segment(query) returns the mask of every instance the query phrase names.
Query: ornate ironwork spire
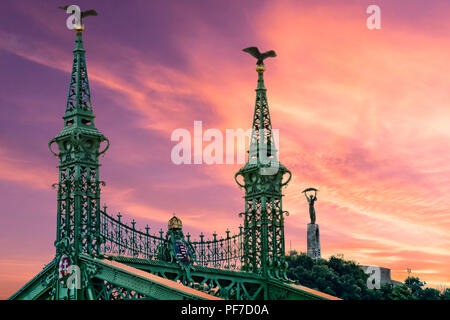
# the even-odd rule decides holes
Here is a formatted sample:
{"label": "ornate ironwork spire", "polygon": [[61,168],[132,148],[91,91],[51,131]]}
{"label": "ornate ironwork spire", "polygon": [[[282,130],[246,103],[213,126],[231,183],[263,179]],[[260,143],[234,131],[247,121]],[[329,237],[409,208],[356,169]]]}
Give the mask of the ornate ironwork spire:
{"label": "ornate ironwork spire", "polygon": [[[236,173],[235,178],[237,184],[245,189],[245,211],[241,214],[244,215],[243,270],[262,274],[269,277],[287,280],[286,273],[287,265],[285,259],[284,216],[286,212],[282,210],[282,199],[281,188],[288,183],[292,173],[279,163],[277,153],[275,148],[274,139],[263,75],[266,69],[262,61],[269,56],[276,56],[274,50],[262,54],[254,47],[243,49],[258,59],[256,70],[258,74],[258,78],[249,154],[247,164]],[[238,181],[239,175],[243,178],[243,184]],[[285,174],[289,175],[286,181],[282,181]]]}
{"label": "ornate ironwork spire", "polygon": [[73,52],[74,56],[71,80],[68,99],[67,104],[66,112],[76,111],[74,110],[92,111],[92,107],[91,103],[89,85],[87,74],[85,56],[85,50],[83,46],[82,31],[76,31],[76,37],[75,48]]}
{"label": "ornate ironwork spire", "polygon": [[269,57],[276,57],[276,53],[272,50],[262,53],[260,53],[257,47],[250,47],[242,50],[248,53],[257,59],[256,66],[256,70],[258,74],[257,88],[255,89],[256,95],[255,107],[252,126],[252,133],[249,152],[249,164],[255,164],[259,163],[268,164],[269,158],[276,162],[277,162],[277,151],[275,150],[275,146],[269,110],[264,82],[264,73],[266,69],[263,61]]}
{"label": "ornate ironwork spire", "polygon": [[76,28],[76,35],[75,48],[73,51],[73,63],[70,82],[65,114],[64,119],[72,118],[73,122],[66,121],[65,126],[76,125],[80,125],[83,120],[85,124],[88,121],[93,121],[94,117],[92,109],[91,97],[87,71],[86,65],[85,52],[82,36],[84,28]]}
{"label": "ornate ironwork spire", "polygon": [[255,107],[252,126],[252,133],[249,154],[250,159],[249,163],[262,163],[262,157],[267,157],[265,163],[271,156],[277,161],[277,151],[275,147],[274,139],[267,98],[266,93],[267,90],[264,85],[264,79],[263,75],[265,70],[266,70],[264,65],[257,65],[256,70],[258,73],[258,79],[257,83]]}
{"label": "ornate ironwork spire", "polygon": [[[101,237],[100,232],[100,186],[103,182],[99,181],[99,166],[98,157],[108,149],[109,141],[95,126],[93,121],[95,117],[93,113],[86,66],[85,51],[83,47],[82,34],[84,27],[75,29],[76,37],[71,78],[64,119],[63,129],[49,142],[50,151],[59,158],[59,176],[57,206],[57,231],[55,244],[56,250],[56,262],[66,258],[65,265],[68,257],[69,263],[80,267],[84,278],[86,269],[78,263],[80,254],[96,256],[100,254]],[[58,283],[55,287],[55,299],[83,299],[87,293],[84,286],[81,290],[68,291],[64,285]],[[53,151],[52,146],[55,142],[58,148],[57,152]],[[100,151],[103,140],[107,142],[106,146]]]}

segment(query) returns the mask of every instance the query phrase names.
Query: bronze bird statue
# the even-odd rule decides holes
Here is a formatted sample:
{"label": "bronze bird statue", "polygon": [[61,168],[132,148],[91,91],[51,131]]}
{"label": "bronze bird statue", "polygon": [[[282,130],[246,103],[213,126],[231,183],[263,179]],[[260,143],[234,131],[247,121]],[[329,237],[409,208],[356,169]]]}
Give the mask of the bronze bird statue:
{"label": "bronze bird statue", "polygon": [[[80,24],[82,24],[83,17],[84,18],[90,16],[98,16],[98,15],[97,11],[93,9],[89,9],[89,10],[82,11],[80,15]],[[59,8],[63,10],[67,11],[67,8],[71,5],[67,5],[65,6],[60,6]]]}
{"label": "bronze bird statue", "polygon": [[270,50],[266,52],[262,53],[261,53],[257,47],[250,47],[243,49],[243,51],[248,53],[257,59],[256,65],[264,65],[263,61],[267,58],[270,57],[276,57],[276,54],[274,50]]}

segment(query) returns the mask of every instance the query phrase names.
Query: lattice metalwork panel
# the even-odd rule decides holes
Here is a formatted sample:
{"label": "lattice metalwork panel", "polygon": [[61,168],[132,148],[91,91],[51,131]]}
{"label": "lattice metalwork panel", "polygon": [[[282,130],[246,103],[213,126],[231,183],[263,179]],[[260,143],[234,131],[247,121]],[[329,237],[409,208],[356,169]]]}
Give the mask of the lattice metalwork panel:
{"label": "lattice metalwork panel", "polygon": [[117,286],[105,280],[93,279],[93,284],[94,300],[133,300],[148,299],[145,295],[130,289]]}
{"label": "lattice metalwork panel", "polygon": [[66,111],[69,112],[78,109],[86,111],[92,111],[92,106],[90,96],[90,92],[85,57],[85,50],[83,49],[82,36],[79,32],[76,39],[76,46],[74,52],[74,57],[70,83]]}
{"label": "lattice metalwork panel", "polygon": [[104,240],[103,244],[101,246],[101,252],[107,254],[114,254],[124,256],[135,257],[149,260],[162,259],[161,255],[163,251],[163,247],[167,245],[168,241],[163,236],[163,231],[161,230],[158,237],[149,233],[149,228],[147,227],[145,232],[135,229],[135,224],[134,220],[131,227],[121,222],[121,215],[119,214],[117,219],[110,216],[103,210],[101,213],[101,225],[100,232]]}
{"label": "lattice metalwork panel", "polygon": [[[150,260],[163,260],[164,247],[169,245],[169,241],[164,235],[163,230],[159,231],[159,235],[154,235],[149,233],[149,228],[146,226],[146,233],[136,229],[134,220],[131,227],[121,221],[121,216],[119,213],[117,219],[110,216],[103,210],[101,213],[101,222],[100,233],[103,239],[100,251],[105,254],[109,254],[140,258]],[[243,255],[243,229],[239,228],[239,233],[231,236],[227,229],[226,236],[218,239],[217,234],[213,234],[213,240],[205,239],[202,233],[199,241],[191,241],[191,235],[186,234],[186,241],[192,244],[195,251],[196,260],[194,264],[213,268],[239,270],[240,268]]]}
{"label": "lattice metalwork panel", "polygon": [[82,252],[95,255],[99,253],[99,219],[100,183],[98,180],[98,170],[96,166],[74,165],[60,168],[60,182],[58,185],[58,217],[57,226],[58,230],[57,239],[63,252]]}
{"label": "lattice metalwork panel", "polygon": [[190,235],[187,236],[187,240],[192,244],[195,250],[197,259],[197,264],[202,266],[214,268],[238,270],[241,268],[243,253],[243,231],[241,227],[238,234],[231,236],[229,231],[227,229],[225,238],[217,239],[217,234],[213,233],[213,240],[204,240],[204,235],[201,233],[199,241],[190,241]]}
{"label": "lattice metalwork panel", "polygon": [[267,156],[271,156],[271,147],[274,146],[274,140],[268,104],[265,94],[265,89],[257,89],[257,92],[255,104],[255,111],[253,119],[252,129],[251,144],[251,150],[257,150],[258,152],[257,156],[259,159],[259,148],[261,144],[267,147]]}

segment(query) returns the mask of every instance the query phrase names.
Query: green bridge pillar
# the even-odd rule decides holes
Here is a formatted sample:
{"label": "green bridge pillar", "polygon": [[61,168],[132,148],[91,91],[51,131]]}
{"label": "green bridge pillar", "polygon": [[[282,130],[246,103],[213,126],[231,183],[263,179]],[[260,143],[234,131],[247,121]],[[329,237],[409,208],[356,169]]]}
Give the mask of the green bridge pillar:
{"label": "green bridge pillar", "polygon": [[[286,275],[287,264],[285,260],[284,213],[282,206],[282,187],[288,183],[291,177],[291,172],[278,161],[278,150],[276,150],[263,75],[266,66],[257,64],[258,79],[256,91],[256,96],[249,153],[247,164],[236,173],[235,179],[239,186],[245,189],[244,235],[243,244],[243,270],[261,274],[267,277],[287,280]],[[237,180],[238,176],[242,176],[243,184]],[[286,181],[282,181],[285,174],[289,175]]]}
{"label": "green bridge pillar", "polygon": [[[63,269],[62,273],[77,273],[79,267],[81,287],[73,290],[67,290],[58,280],[54,294],[56,299],[72,299],[85,298],[85,283],[83,266],[80,266],[79,257],[80,253],[88,254],[94,256],[99,255],[101,242],[100,231],[100,196],[99,165],[98,158],[109,146],[108,139],[95,127],[86,65],[85,52],[83,45],[82,35],[83,29],[77,29],[75,47],[73,51],[73,64],[65,114],[63,118],[63,128],[49,143],[49,147],[53,154],[59,158],[59,174],[57,210],[57,228],[55,245],[57,264],[64,257],[61,267]],[[106,147],[100,152],[100,146],[103,141],[107,141]],[[59,151],[53,151],[52,146],[55,142]],[[65,270],[70,266],[71,270]],[[58,271],[58,277],[62,275]]]}

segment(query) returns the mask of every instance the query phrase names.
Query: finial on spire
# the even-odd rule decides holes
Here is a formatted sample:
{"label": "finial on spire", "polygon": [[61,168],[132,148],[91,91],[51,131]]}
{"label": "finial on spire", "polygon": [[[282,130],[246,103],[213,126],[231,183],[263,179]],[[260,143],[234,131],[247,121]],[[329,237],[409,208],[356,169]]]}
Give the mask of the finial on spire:
{"label": "finial on spire", "polygon": [[260,65],[257,64],[256,66],[256,70],[258,73],[262,73],[266,71],[266,68],[264,64]]}
{"label": "finial on spire", "polygon": [[85,28],[84,29],[84,25],[79,25],[81,26],[76,26],[74,29],[75,32],[77,33],[81,33],[83,32]]}
{"label": "finial on spire", "polygon": [[243,50],[243,51],[248,53],[257,59],[256,66],[256,71],[259,73],[263,73],[266,69],[266,68],[263,61],[267,58],[270,57],[275,57],[277,56],[274,50],[270,50],[263,53],[261,53],[257,47],[249,47],[244,49]]}

